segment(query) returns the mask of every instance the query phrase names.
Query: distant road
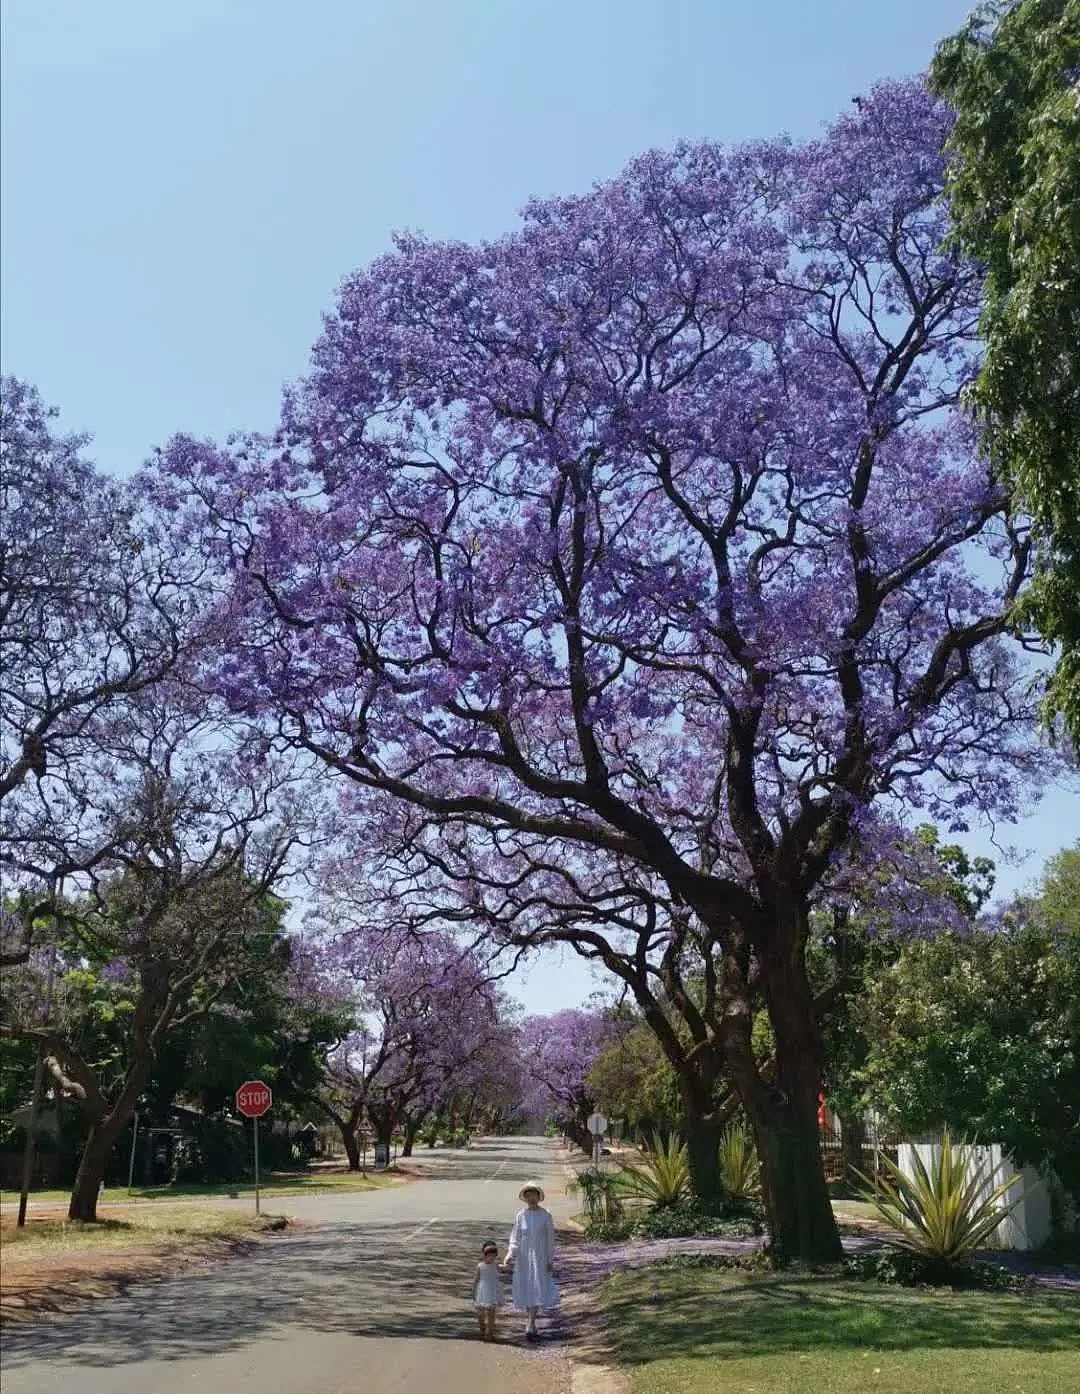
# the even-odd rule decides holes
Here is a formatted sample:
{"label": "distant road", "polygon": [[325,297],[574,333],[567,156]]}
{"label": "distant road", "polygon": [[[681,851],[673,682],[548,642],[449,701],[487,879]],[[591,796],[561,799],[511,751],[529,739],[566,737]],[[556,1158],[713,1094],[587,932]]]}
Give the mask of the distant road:
{"label": "distant road", "polygon": [[294,1215],[303,1227],[287,1237],[266,1240],[252,1254],[170,1282],[134,1285],[125,1295],[85,1304],[70,1316],[12,1329],[3,1339],[3,1394],[291,1394],[567,1394],[570,1369],[556,1338],[532,1349],[522,1341],[522,1319],[505,1312],[498,1345],[476,1341],[470,1279],[483,1239],[495,1237],[503,1251],[522,1182],[539,1174],[556,1217],[566,1212],[562,1170],[554,1143],[535,1138],[480,1140],[463,1153],[438,1155],[432,1176],[406,1186],[353,1194],[324,1193],[271,1199],[265,1208]]}

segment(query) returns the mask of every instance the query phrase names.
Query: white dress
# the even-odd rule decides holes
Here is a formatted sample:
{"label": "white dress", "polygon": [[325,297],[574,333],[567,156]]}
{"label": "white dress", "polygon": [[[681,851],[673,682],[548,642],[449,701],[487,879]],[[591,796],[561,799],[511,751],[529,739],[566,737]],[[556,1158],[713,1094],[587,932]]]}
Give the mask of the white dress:
{"label": "white dress", "polygon": [[480,1263],[477,1268],[477,1274],[474,1297],[474,1305],[478,1308],[498,1307],[502,1299],[499,1268],[494,1264]]}
{"label": "white dress", "polygon": [[508,1246],[508,1258],[513,1261],[512,1293],[514,1306],[518,1311],[532,1307],[543,1308],[556,1305],[559,1300],[559,1290],[548,1269],[555,1257],[555,1230],[551,1214],[543,1208],[532,1210],[525,1208],[515,1218]]}

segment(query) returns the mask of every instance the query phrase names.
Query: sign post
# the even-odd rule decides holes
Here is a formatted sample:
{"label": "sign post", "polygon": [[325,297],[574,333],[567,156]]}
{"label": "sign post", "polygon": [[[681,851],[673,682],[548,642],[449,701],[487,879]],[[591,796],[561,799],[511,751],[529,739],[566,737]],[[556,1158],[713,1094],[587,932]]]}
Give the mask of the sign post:
{"label": "sign post", "polygon": [[608,1120],[606,1116],[598,1112],[590,1115],[587,1121],[587,1127],[593,1138],[593,1166],[599,1169],[601,1154],[601,1141],[608,1128]]}
{"label": "sign post", "polygon": [[253,1120],[254,1134],[255,1214],[260,1214],[259,1119],[270,1110],[272,1103],[272,1092],[265,1082],[248,1080],[238,1089],[235,1097],[237,1111],[242,1115]]}
{"label": "sign post", "polygon": [[127,1189],[129,1197],[132,1194],[137,1142],[139,1125],[139,1115],[137,1109],[133,1115],[133,1128],[131,1148],[129,1160],[128,1185]]}

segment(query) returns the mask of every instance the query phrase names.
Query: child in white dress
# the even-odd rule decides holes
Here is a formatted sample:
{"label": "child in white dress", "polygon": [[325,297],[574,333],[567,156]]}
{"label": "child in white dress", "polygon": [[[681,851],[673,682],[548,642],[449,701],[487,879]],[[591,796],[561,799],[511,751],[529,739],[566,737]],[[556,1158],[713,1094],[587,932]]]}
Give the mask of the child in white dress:
{"label": "child in white dress", "polygon": [[505,1263],[513,1268],[512,1291],[514,1308],[527,1314],[526,1338],[531,1341],[539,1339],[536,1323],[538,1310],[559,1304],[559,1291],[554,1281],[555,1233],[552,1215],[540,1205],[545,1193],[537,1182],[528,1182],[518,1195],[525,1207],[516,1216],[511,1233]]}
{"label": "child in white dress", "polygon": [[497,1308],[501,1301],[500,1268],[497,1261],[498,1247],[494,1240],[487,1240],[482,1247],[482,1261],[477,1265],[474,1287],[474,1302],[479,1323],[481,1340],[495,1340]]}

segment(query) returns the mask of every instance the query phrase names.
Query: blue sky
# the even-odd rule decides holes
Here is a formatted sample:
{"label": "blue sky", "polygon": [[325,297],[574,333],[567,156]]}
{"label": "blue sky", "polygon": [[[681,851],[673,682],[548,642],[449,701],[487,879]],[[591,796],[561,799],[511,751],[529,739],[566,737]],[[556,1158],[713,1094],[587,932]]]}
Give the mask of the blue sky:
{"label": "blue sky", "polygon": [[[528,196],[583,190],[645,148],[701,135],[730,142],[777,133],[809,136],[877,78],[922,70],[938,37],[959,25],[969,0],[911,0],[899,6],[856,0],[650,0],[182,0],[3,0],[1,219],[2,368],[35,381],[69,426],[94,432],[94,457],[106,469],[127,473],[176,428],[212,435],[273,423],[282,383],[300,373],[340,277],[385,249],[395,228],[473,239],[507,231]],[[1024,882],[1045,856],[1076,835],[1076,796],[1053,790],[1041,816],[1001,835],[1033,855],[1001,877],[1007,887]],[[583,970],[540,964],[521,993],[536,1010],[565,1005],[589,989]]]}

